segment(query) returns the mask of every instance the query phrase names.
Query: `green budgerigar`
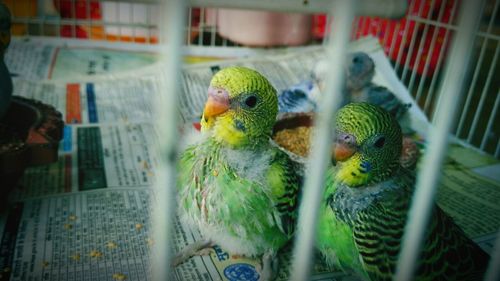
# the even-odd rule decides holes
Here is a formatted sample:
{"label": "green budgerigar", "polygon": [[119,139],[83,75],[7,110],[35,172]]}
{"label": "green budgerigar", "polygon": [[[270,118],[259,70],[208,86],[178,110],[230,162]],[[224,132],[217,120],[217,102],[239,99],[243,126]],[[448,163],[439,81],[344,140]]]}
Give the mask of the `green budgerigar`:
{"label": "green budgerigar", "polygon": [[[414,172],[401,167],[399,161],[402,142],[401,130],[396,120],[388,112],[377,106],[365,103],[351,103],[340,109],[336,117],[336,142],[333,153],[338,163],[328,170],[324,195],[321,202],[316,245],[328,263],[349,272],[353,272],[365,280],[392,280],[396,265],[415,183]],[[468,237],[464,233],[438,206],[434,204],[432,214],[417,267],[415,280],[481,280],[487,267],[489,256]]]}
{"label": "green budgerigar", "polygon": [[175,265],[215,244],[232,255],[252,257],[262,257],[261,279],[268,279],[272,274],[271,266],[279,249],[289,241],[294,231],[300,178],[295,172],[294,164],[285,153],[271,143],[270,138],[278,110],[276,90],[265,77],[256,71],[248,68],[235,66],[222,69],[213,76],[208,91],[208,97],[201,120],[201,137],[183,152],[180,161],[178,185],[179,207],[182,220],[198,228],[206,240],[189,245],[179,253],[174,261]]}

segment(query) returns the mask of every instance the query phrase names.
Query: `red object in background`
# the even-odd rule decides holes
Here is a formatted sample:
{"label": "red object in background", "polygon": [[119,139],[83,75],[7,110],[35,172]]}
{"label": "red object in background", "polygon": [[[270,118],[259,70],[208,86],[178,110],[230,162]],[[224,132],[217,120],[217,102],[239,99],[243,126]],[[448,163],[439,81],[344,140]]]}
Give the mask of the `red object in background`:
{"label": "red object in background", "polygon": [[[416,70],[422,76],[425,66],[428,60],[428,65],[426,75],[431,76],[435,72],[439,59],[441,53],[446,51],[448,43],[444,41],[447,29],[438,27],[432,24],[417,23],[410,17],[417,17],[437,22],[440,11],[442,5],[445,5],[443,13],[439,22],[446,24],[452,22],[451,13],[456,0],[435,0],[431,7],[431,1],[425,0],[409,0],[408,6],[412,8],[402,20],[392,20],[373,17],[359,17],[358,21],[359,25],[354,27],[355,40],[363,36],[371,35],[379,38],[380,43],[388,57],[393,61],[397,61],[399,56],[399,64],[404,65],[409,58],[408,65],[410,69]],[[313,34],[316,39],[322,39],[328,31],[326,27],[326,14],[314,15]],[[432,37],[437,33],[433,49],[431,50]],[[413,37],[414,39],[413,50],[410,55],[410,45]],[[423,37],[426,26],[427,25],[427,35]],[[420,60],[417,62],[417,56]]]}
{"label": "red object in background", "polygon": [[[101,6],[98,0],[53,0],[54,5],[59,12],[62,19],[93,19],[98,20],[102,19]],[[88,29],[91,27],[87,27],[75,24],[76,25],[62,25],[60,31],[61,36],[64,37],[89,38]]]}

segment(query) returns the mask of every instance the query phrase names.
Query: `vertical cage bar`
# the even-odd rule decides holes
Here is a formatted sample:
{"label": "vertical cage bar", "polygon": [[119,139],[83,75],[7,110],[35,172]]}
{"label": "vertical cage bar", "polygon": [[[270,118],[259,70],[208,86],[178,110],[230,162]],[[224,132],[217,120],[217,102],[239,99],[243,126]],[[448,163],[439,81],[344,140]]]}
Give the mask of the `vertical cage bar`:
{"label": "vertical cage bar", "polygon": [[[390,29],[390,20],[388,19],[384,19],[383,21],[385,24],[385,26],[382,32],[384,33],[384,36],[382,40],[382,45],[387,56],[389,56],[390,55],[389,50],[388,46],[387,48],[387,43],[388,37],[390,33],[389,31]],[[395,30],[394,28],[393,32]]]}
{"label": "vertical cage bar", "polygon": [[[213,22],[211,23],[214,25],[210,26],[211,30],[211,35],[210,46],[212,46],[212,47],[216,45],[216,40],[217,22],[217,16],[218,10],[214,8],[211,8],[210,10],[212,14],[211,14],[213,18],[212,17]],[[205,8],[203,10],[204,13],[209,11]]]}
{"label": "vertical cage bar", "polygon": [[152,31],[151,33],[152,27],[152,21],[151,16],[152,18],[152,13],[151,11],[153,7],[154,4],[147,4],[146,7],[146,18],[147,28],[147,32],[146,37],[147,35],[146,42],[150,44],[154,43],[153,42],[152,37]]}
{"label": "vertical cage bar", "polygon": [[[405,64],[403,68],[403,72],[401,76],[401,81],[405,82],[407,74],[410,69],[410,64],[413,53],[415,51],[419,52],[427,34],[427,29],[428,25],[424,25],[424,32],[421,39],[420,45],[417,49],[415,47],[417,35],[419,34],[418,30],[421,24],[421,23],[414,20],[415,24],[410,43],[408,55],[407,53],[406,57]],[[425,19],[430,19],[432,12],[428,11],[427,17],[422,16],[423,9],[428,2],[429,1],[425,1],[420,7],[418,17]],[[418,62],[416,59],[413,66],[413,72],[416,73],[418,68]],[[430,5],[429,11],[434,4],[435,0],[431,0]]]}
{"label": "vertical cage bar", "polygon": [[[483,42],[481,46],[479,57],[476,64],[475,69],[472,80],[471,85],[467,94],[467,96],[458,126],[456,132],[456,136],[460,136],[464,128],[465,123],[467,114],[469,110],[471,101],[474,95],[474,91],[479,75],[481,67],[483,62],[487,44],[489,40],[488,37],[484,37]],[[487,34],[490,34],[493,24],[496,12],[498,11],[499,1],[495,1],[495,5],[493,11],[492,16],[488,24],[487,30]]]}
{"label": "vertical cage bar", "polygon": [[[436,65],[431,81],[426,99],[425,105],[428,105],[430,100],[432,100],[432,96],[431,91],[434,87],[433,86],[436,80],[437,74],[440,70],[442,58],[446,50],[445,45],[446,47],[448,41],[448,37],[450,32],[448,29],[445,29],[445,33],[441,47],[442,48],[439,53]],[[422,79],[419,83],[416,94],[415,99],[418,102],[420,99],[423,91],[423,87],[426,79]],[[432,56],[432,52],[428,57],[425,64],[423,74],[424,78],[427,74],[430,63],[430,59]],[[456,0],[452,7],[450,14],[450,22],[454,19],[455,12],[457,5],[457,1]],[[430,49],[434,52],[435,41],[433,37]],[[441,28],[436,26],[435,35],[436,38],[439,33],[440,29]],[[424,113],[427,107],[424,105]]]}
{"label": "vertical cage bar", "polygon": [[480,116],[483,112],[483,108],[486,101],[486,99],[489,87],[491,83],[498,58],[499,52],[500,41],[498,41],[496,47],[495,52],[488,74],[487,79],[484,85],[483,86],[483,90],[481,94],[479,103],[473,119],[473,121],[467,138],[467,142],[470,143],[472,142],[472,139],[479,123],[479,120]]}
{"label": "vertical cage bar", "polygon": [[205,20],[203,11],[200,7],[199,9],[200,13],[199,15],[198,30],[198,45],[201,46],[203,45],[204,33],[204,24]]}
{"label": "vertical cage bar", "polygon": [[356,34],[355,39],[359,39],[361,37],[362,33],[362,28],[364,21],[365,23],[366,17],[362,16],[359,16],[358,19],[358,25],[357,23],[355,34]]}
{"label": "vertical cage bar", "polygon": [[[351,37],[350,35],[351,40],[355,40],[356,38],[356,31],[359,25],[360,19],[359,15],[357,18],[356,16],[354,20],[353,21],[353,26],[351,32]],[[327,17],[326,23],[325,32],[324,36],[326,37],[327,36],[327,32],[328,28],[327,27],[331,26],[327,24],[330,22],[329,21],[328,19],[329,15],[327,13],[326,17]]]}
{"label": "vertical cage bar", "polygon": [[335,2],[330,12],[333,16],[333,23],[330,34],[330,40],[326,52],[327,62],[341,62],[334,65],[328,64],[328,77],[325,94],[321,103],[319,112],[315,117],[315,123],[312,141],[312,150],[308,161],[302,200],[299,210],[299,215],[297,231],[297,238],[294,250],[291,280],[300,281],[309,279],[316,229],[316,222],[320,199],[323,191],[324,177],[327,166],[331,143],[333,114],[341,105],[341,89],[343,78],[343,72],[344,54],[346,53],[357,1],[344,0]]}
{"label": "vertical cage bar", "polygon": [[500,263],[500,231],[499,231],[496,238],[495,243],[493,250],[492,256],[491,256],[488,269],[485,275],[485,281],[496,281],[500,280],[500,267],[498,266]]}
{"label": "vertical cage bar", "polygon": [[[459,30],[454,38],[450,55],[450,59],[446,64],[445,75],[440,88],[440,96],[434,120],[428,134],[429,138],[427,148],[422,160],[423,169],[419,172],[416,183],[416,187],[406,225],[394,280],[401,281],[412,280],[423,241],[424,234],[428,223],[434,201],[434,197],[447,147],[447,142],[458,106],[459,100],[458,96],[464,94],[461,90],[472,48],[479,21],[481,17],[479,5],[473,1],[463,1],[461,7],[459,21]],[[484,0],[480,4],[484,4]]]}
{"label": "vertical cage bar", "polygon": [[178,134],[177,126],[178,120],[178,95],[180,88],[179,82],[181,77],[180,72],[182,60],[182,43],[186,9],[184,0],[171,0],[160,3],[160,37],[164,60],[162,61],[163,79],[165,85],[161,87],[160,92],[155,97],[155,129],[158,135],[155,145],[156,153],[159,157],[159,162],[155,172],[155,179],[154,190],[156,199],[152,199],[153,207],[153,227],[155,246],[151,255],[153,280],[162,281],[170,279],[171,269],[172,248],[170,244],[172,240],[174,215],[176,211],[175,205],[176,164],[177,156]]}
{"label": "vertical cage bar", "polygon": [[189,7],[188,10],[187,27],[188,25],[186,36],[186,43],[187,45],[191,45],[191,41],[192,27],[192,23],[191,25],[192,19],[192,7]]}
{"label": "vertical cage bar", "polygon": [[[406,45],[408,34],[410,27],[411,20],[407,19],[412,15],[411,12],[414,5],[417,1],[411,1],[411,3],[408,14],[406,18],[406,23],[403,35],[402,41],[401,41],[398,53],[396,60],[395,68],[395,72],[398,73],[400,67],[404,49],[403,46]],[[421,6],[419,8],[418,15],[420,15],[425,4],[425,1],[424,4],[420,3]],[[414,33],[416,29],[416,25],[414,25],[414,31],[413,29]],[[406,56],[406,59],[408,59],[408,56]]]}
{"label": "vertical cage bar", "polygon": [[131,42],[137,42],[136,31],[137,27],[136,26],[136,22],[134,18],[134,10],[136,6],[136,5],[140,5],[142,4],[138,4],[130,3],[129,10],[129,20],[131,27],[131,34],[130,36],[132,37],[130,41]]}
{"label": "vertical cage bar", "polygon": [[[433,52],[435,51],[434,48],[439,31],[439,27],[435,26],[434,32],[432,36],[427,55],[424,59],[425,61],[424,68],[422,72],[421,81],[425,81],[428,68]],[[425,40],[421,40],[416,58],[417,68],[418,69],[423,51]],[[408,90],[411,94],[413,87],[418,72],[414,70],[411,75]],[[439,9],[437,21],[441,22],[444,11],[446,6],[446,2],[442,2]],[[430,24],[426,24],[423,37],[425,38],[427,37],[427,33],[429,29]]]}
{"label": "vertical cage bar", "polygon": [[481,142],[480,149],[484,151],[487,143],[488,138],[492,130],[496,115],[497,115],[498,107],[500,103],[500,91],[497,91],[497,94],[493,108],[488,121],[487,127],[483,136],[483,138]]}
{"label": "vertical cage bar", "polygon": [[[401,28],[401,24],[399,23],[397,23],[394,28],[391,45],[390,46],[388,54],[390,58],[391,57],[392,58],[394,51],[394,49],[396,45],[396,38],[399,33]],[[410,5],[410,6],[413,5],[413,1]]]}
{"label": "vertical cage bar", "polygon": [[[436,66],[436,70],[433,75],[424,106],[424,113],[425,111],[429,117],[430,115],[429,108],[433,99],[434,94],[434,90],[438,82],[438,74],[442,64],[445,60],[446,56],[445,51],[445,50],[441,51],[438,57],[438,61]],[[449,29],[447,29],[443,40],[443,46],[447,46],[450,36],[450,34],[453,32]],[[450,18],[452,19],[456,16],[455,15],[458,5],[458,1],[455,1],[455,2],[452,9]]]}

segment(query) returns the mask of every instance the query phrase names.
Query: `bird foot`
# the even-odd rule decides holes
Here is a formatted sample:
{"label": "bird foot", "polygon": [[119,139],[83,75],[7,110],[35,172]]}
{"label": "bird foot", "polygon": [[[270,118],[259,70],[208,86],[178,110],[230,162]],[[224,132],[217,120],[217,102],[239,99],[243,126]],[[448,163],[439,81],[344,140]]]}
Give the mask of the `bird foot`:
{"label": "bird foot", "polygon": [[198,255],[204,255],[209,251],[209,247],[213,246],[213,242],[210,240],[203,240],[199,241],[196,241],[186,246],[178,253],[176,255],[173,259],[172,263],[172,267],[175,267],[181,264],[193,256]]}
{"label": "bird foot", "polygon": [[259,280],[262,281],[266,281],[273,280],[277,277],[278,271],[278,259],[276,255],[277,254],[272,251],[270,251],[265,253],[262,257],[262,261],[261,265],[258,265],[256,269],[260,276]]}

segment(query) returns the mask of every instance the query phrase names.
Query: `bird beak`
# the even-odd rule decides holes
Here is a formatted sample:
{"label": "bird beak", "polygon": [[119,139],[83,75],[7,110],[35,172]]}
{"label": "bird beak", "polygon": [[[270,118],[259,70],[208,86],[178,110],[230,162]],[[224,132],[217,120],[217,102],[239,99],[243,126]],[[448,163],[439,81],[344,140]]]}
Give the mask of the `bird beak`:
{"label": "bird beak", "polygon": [[356,149],[356,148],[347,144],[343,143],[338,143],[334,145],[334,157],[337,163],[339,161],[344,161],[346,160],[353,155]]}
{"label": "bird beak", "polygon": [[336,162],[340,161],[344,161],[351,157],[356,151],[357,149],[356,138],[352,135],[344,133],[340,133],[337,137],[337,138],[333,145],[332,150],[332,158],[334,158]]}
{"label": "bird beak", "polygon": [[208,99],[205,105],[203,115],[205,119],[220,115],[225,112],[229,109],[229,96],[226,90],[214,88],[210,87],[208,91]]}

